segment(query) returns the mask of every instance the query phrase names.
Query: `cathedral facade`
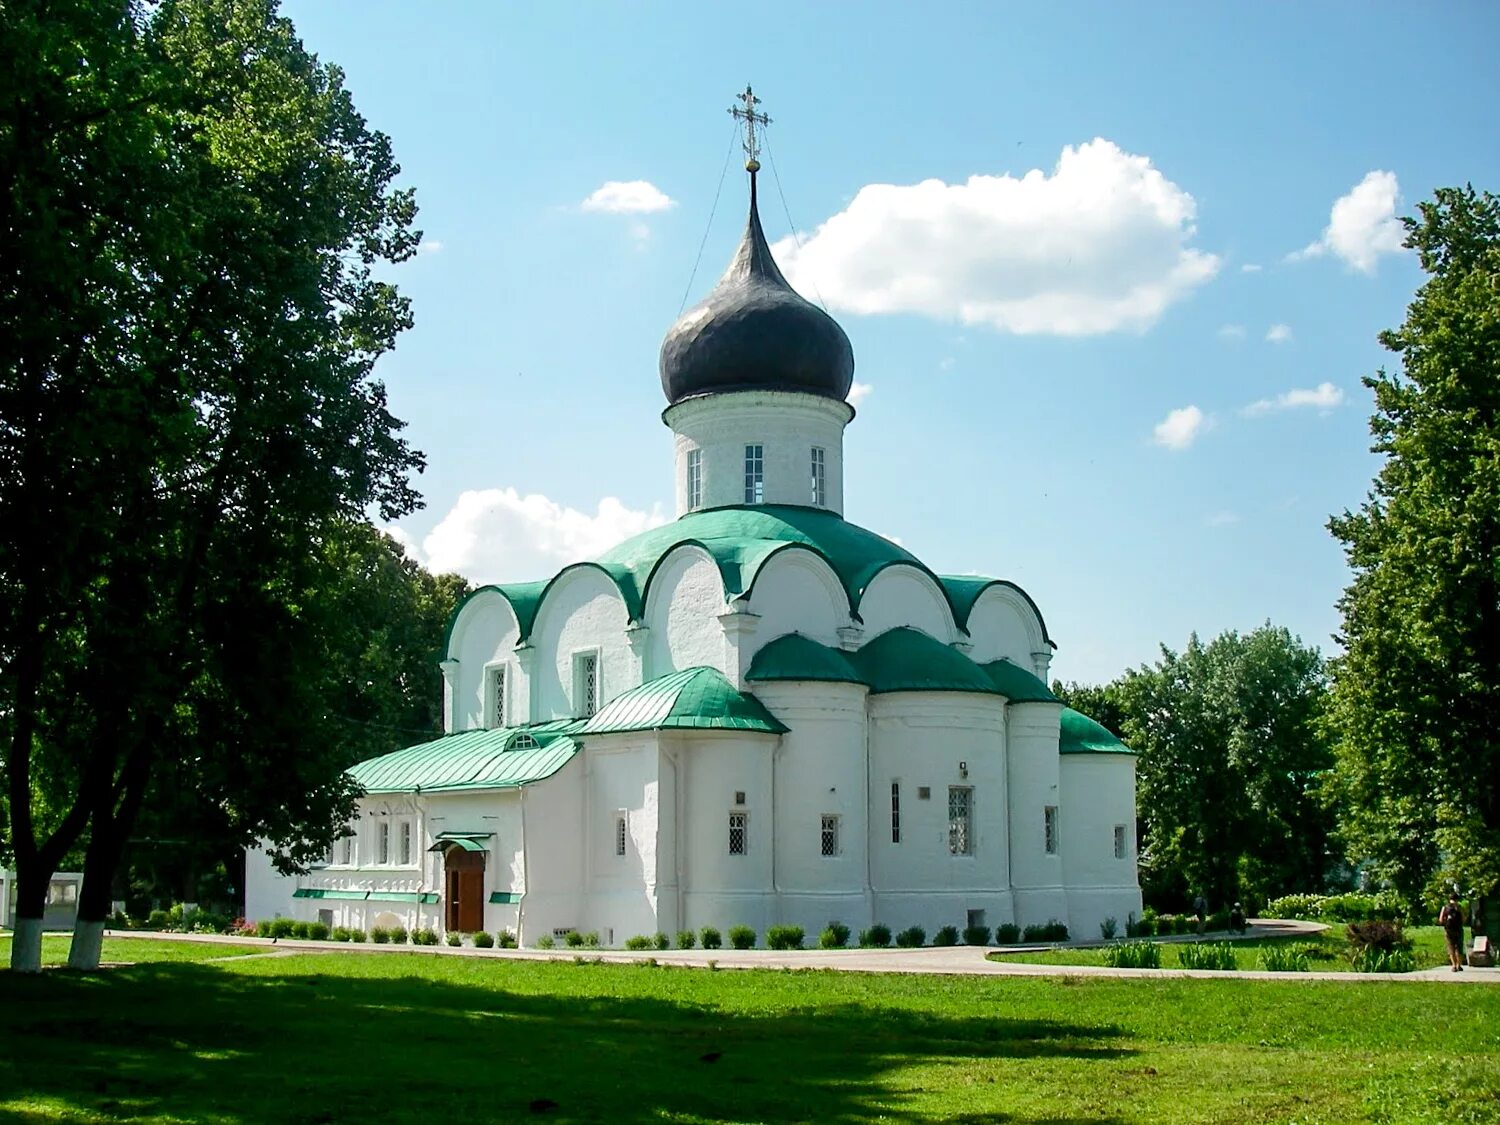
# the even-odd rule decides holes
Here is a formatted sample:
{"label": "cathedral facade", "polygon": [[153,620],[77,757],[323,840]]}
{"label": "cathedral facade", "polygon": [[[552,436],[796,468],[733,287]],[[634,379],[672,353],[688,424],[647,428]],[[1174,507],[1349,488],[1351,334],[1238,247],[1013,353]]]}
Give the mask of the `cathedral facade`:
{"label": "cathedral facade", "polygon": [[321,919],[331,925],[510,931],[525,945],[568,930],[595,931],[608,946],[637,934],[772,924],[925,927],[1063,922],[1079,938],[1138,914],[1134,755],[1098,724],[1064,707],[1045,686],[1054,646],[1038,606],[1006,579],[938,575],[904,548],[843,519],[843,443],[854,364],[849,338],[825,312],[799,297],[779,272],[759,223],[752,153],[749,216],[743,239],[718,287],[671,328],[660,351],[665,423],[673,434],[677,519],[542,581],[481,587],[455,611],[443,657],[445,736],[354,767],[365,792],[354,832],[306,876],[278,877],[259,851],[247,856],[247,917]]}

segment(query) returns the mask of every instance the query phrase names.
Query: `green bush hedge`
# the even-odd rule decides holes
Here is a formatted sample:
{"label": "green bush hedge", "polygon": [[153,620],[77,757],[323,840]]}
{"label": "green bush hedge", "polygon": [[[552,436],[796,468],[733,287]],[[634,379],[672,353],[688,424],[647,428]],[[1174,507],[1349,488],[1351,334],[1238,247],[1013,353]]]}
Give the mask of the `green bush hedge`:
{"label": "green bush hedge", "polygon": [[722,936],[719,930],[711,926],[703,926],[699,933],[701,944],[704,949],[718,949],[722,947]]}
{"label": "green bush hedge", "polygon": [[669,935],[663,932],[658,932],[654,935],[653,942],[654,948],[658,950],[667,950],[671,948],[671,943]]}
{"label": "green bush hedge", "polygon": [[1262,917],[1345,923],[1376,920],[1398,921],[1409,916],[1408,906],[1395,892],[1387,890],[1375,893],[1351,892],[1334,895],[1301,894],[1284,896],[1267,903],[1260,913]]}
{"label": "green bush hedge", "polygon": [[933,945],[939,947],[949,947],[958,945],[960,935],[957,927],[950,925],[946,925],[939,928],[933,936]]}
{"label": "green bush hedge", "polygon": [[496,938],[486,931],[477,931],[472,936],[472,943],[475,948],[488,949],[494,947]]}
{"label": "green bush hedge", "polygon": [[336,942],[347,943],[351,941],[351,932],[348,928],[341,926],[336,926],[331,932],[331,939]]}
{"label": "green bush hedge", "polygon": [[995,928],[994,937],[997,945],[1009,945],[1018,943],[1022,934],[1019,926],[1013,923],[1005,923]]}
{"label": "green bush hedge", "polygon": [[405,944],[408,940],[408,932],[404,927],[396,926],[389,929],[388,933],[391,944]]}
{"label": "green bush hedge", "polygon": [[891,929],[887,926],[877,923],[859,934],[859,946],[863,948],[884,948],[890,946],[892,938]]}
{"label": "green bush hedge", "polygon": [[1161,947],[1159,943],[1148,941],[1127,941],[1106,946],[1103,955],[1105,966],[1119,968],[1161,968]]}
{"label": "green bush hedge", "polygon": [[818,944],[820,948],[827,949],[846,948],[851,934],[850,927],[840,922],[830,921],[828,925],[820,932]]}
{"label": "green bush hedge", "polygon": [[263,919],[255,922],[255,936],[263,938],[268,938],[272,936],[272,921],[268,919]]}
{"label": "green bush hedge", "polygon": [[292,919],[278,918],[272,920],[270,924],[270,936],[277,939],[293,937],[294,925]]}
{"label": "green bush hedge", "polygon": [[917,948],[926,944],[926,933],[923,927],[914,925],[903,930],[895,936],[896,946],[903,948]]}
{"label": "green bush hedge", "polygon": [[696,943],[696,935],[694,931],[690,930],[679,930],[676,935],[677,948],[686,950],[695,948]]}
{"label": "green bush hedge", "polygon": [[651,936],[638,934],[628,937],[624,944],[624,948],[629,951],[642,951],[652,949],[654,945],[654,940]]}
{"label": "green bush hedge", "polygon": [[310,923],[303,921],[293,921],[292,928],[291,937],[298,940],[308,940],[310,937]]}
{"label": "green bush hedge", "polygon": [[461,933],[454,931],[448,931],[445,936],[446,944],[450,947],[458,947],[462,945],[463,939]]}
{"label": "green bush hedge", "polygon": [[805,938],[804,927],[786,924],[770,926],[766,932],[766,945],[773,950],[782,950],[801,949]]}
{"label": "green bush hedge", "polygon": [[739,950],[746,950],[754,947],[756,940],[756,932],[753,928],[743,925],[731,926],[727,933],[732,948]]}
{"label": "green bush hedge", "polygon": [[307,928],[307,936],[310,940],[319,941],[324,941],[328,940],[331,931],[329,926],[320,921],[310,923]]}
{"label": "green bush hedge", "polygon": [[496,934],[496,944],[501,948],[517,948],[518,944],[517,936],[512,932],[507,929],[503,929]]}
{"label": "green bush hedge", "polygon": [[366,935],[364,931],[357,929],[351,929],[349,932],[349,940],[353,943],[358,943],[363,944],[366,940]]}
{"label": "green bush hedge", "polygon": [[556,942],[552,935],[548,934],[543,934],[533,942],[533,948],[544,950],[551,950],[555,948]]}
{"label": "green bush hedge", "polygon": [[1068,929],[1066,925],[1053,919],[1045,923],[1028,926],[1022,931],[1022,937],[1027,943],[1044,942],[1060,942],[1068,940]]}
{"label": "green bush hedge", "polygon": [[390,942],[390,931],[382,927],[373,927],[370,931],[370,938],[373,943],[378,944],[386,944]]}
{"label": "green bush hedge", "polygon": [[964,943],[971,946],[989,946],[992,930],[987,926],[966,926],[962,932]]}
{"label": "green bush hedge", "polygon": [[563,943],[569,948],[582,948],[584,944],[584,938],[582,933],[576,930],[569,930],[563,936]]}

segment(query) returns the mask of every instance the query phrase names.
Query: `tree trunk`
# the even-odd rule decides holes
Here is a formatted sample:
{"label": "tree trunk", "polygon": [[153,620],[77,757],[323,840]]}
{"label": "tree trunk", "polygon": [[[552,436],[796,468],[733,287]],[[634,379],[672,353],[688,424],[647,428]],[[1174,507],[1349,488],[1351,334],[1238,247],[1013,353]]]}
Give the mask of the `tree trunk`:
{"label": "tree trunk", "polygon": [[83,884],[81,888],[68,962],[69,969],[94,972],[100,965],[103,932],[110,912],[113,878],[119,855],[112,842],[116,839],[113,823],[94,827],[85,856]]}
{"label": "tree trunk", "polygon": [[11,971],[19,973],[39,973],[41,968],[41,938],[47,890],[52,872],[37,870],[42,865],[35,857],[25,861],[18,854],[16,871],[17,897],[11,953]]}

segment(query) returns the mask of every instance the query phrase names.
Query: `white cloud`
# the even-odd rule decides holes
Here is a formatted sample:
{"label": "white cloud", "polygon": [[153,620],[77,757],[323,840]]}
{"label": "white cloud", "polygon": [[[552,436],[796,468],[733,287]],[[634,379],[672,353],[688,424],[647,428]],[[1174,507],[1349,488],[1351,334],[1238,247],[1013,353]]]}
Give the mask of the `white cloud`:
{"label": "white cloud", "polygon": [[1202,432],[1211,425],[1211,420],[1195,404],[1170,411],[1164,420],[1156,425],[1153,432],[1155,443],[1174,451],[1183,451],[1190,447]]}
{"label": "white cloud", "polygon": [[1287,256],[1290,261],[1332,253],[1354,269],[1367,274],[1374,274],[1379,255],[1401,252],[1405,231],[1395,214],[1399,199],[1399,185],[1394,172],[1370,171],[1350,192],[1336,200],[1332,206],[1329,223],[1320,238],[1302,250]]}
{"label": "white cloud", "polygon": [[444,244],[441,240],[435,239],[425,239],[418,244],[417,251],[418,255],[435,254],[441,252],[444,248]]}
{"label": "white cloud", "polygon": [[661,212],[677,205],[672,199],[649,181],[636,180],[632,181],[608,181],[589,195],[580,205],[584,211],[624,214],[637,214]]}
{"label": "white cloud", "polygon": [[[649,512],[632,510],[614,497],[604,497],[593,515],[563,506],[541,494],[520,495],[515,488],[464,491],[448,513],[423,540],[421,553],[428,568],[439,573],[456,572],[477,583],[546,579],[570,563],[593,559],[625,538],[668,521],[658,506]],[[409,544],[409,537],[397,536]]]}
{"label": "white cloud", "polygon": [[799,247],[790,236],[774,246],[779,263],[795,286],[820,293],[832,308],[863,314],[912,313],[1022,334],[1083,335],[1150,327],[1167,308],[1216,275],[1220,258],[1188,245],[1194,236],[1195,199],[1161,174],[1147,157],[1128,154],[1105,138],[1064,149],[1051,175],[1035,169],[1022,176],[973,175],[961,184],[932,179],[910,185],[864,185],[845,209],[825,221]]}
{"label": "white cloud", "polygon": [[1243,325],[1235,324],[1225,324],[1219,328],[1217,334],[1221,339],[1235,341],[1243,340],[1246,336],[1246,331]]}
{"label": "white cloud", "polygon": [[846,398],[850,405],[859,409],[868,398],[874,389],[872,384],[854,381]]}
{"label": "white cloud", "polygon": [[1343,390],[1329,382],[1323,382],[1315,388],[1290,390],[1272,399],[1261,399],[1241,409],[1241,414],[1247,417],[1255,417],[1286,410],[1313,408],[1324,414],[1341,405],[1345,398]]}
{"label": "white cloud", "polygon": [[1253,263],[1243,263],[1240,268],[1242,273],[1256,273],[1261,272],[1263,267],[1259,264]]}
{"label": "white cloud", "polygon": [[1271,325],[1268,329],[1265,338],[1268,342],[1279,343],[1288,342],[1292,336],[1291,326],[1281,323]]}
{"label": "white cloud", "polygon": [[1222,510],[1209,516],[1205,520],[1205,525],[1209,527],[1221,527],[1234,525],[1240,522],[1241,518],[1237,513],[1227,510]]}

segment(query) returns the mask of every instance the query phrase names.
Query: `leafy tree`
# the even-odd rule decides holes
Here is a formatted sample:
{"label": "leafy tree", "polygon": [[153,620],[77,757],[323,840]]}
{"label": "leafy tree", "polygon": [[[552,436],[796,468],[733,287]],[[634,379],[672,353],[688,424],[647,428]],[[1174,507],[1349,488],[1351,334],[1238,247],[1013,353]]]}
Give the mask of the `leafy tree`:
{"label": "leafy tree", "polygon": [[[77,0],[49,5],[23,0],[0,7],[0,38],[17,94],[0,104],[0,209],[0,421],[0,576],[7,804],[22,926],[40,917],[45,884],[60,857],[88,827],[74,964],[93,965],[121,850],[165,762],[235,806],[235,825],[276,842],[287,865],[321,854],[352,805],[345,746],[332,732],[317,667],[340,623],[313,592],[329,588],[328,538],[372,508],[390,520],[417,504],[407,478],[422,461],[402,440],[371,368],[411,321],[406,303],[372,268],[411,256],[419,237],[411,192],[398,190],[389,142],[356,114],[339,71],[307,55],[272,0]],[[13,966],[35,969],[35,942],[15,942]]]}
{"label": "leafy tree", "polygon": [[1331,518],[1328,528],[1344,546],[1354,577],[1340,600],[1344,654],[1333,665],[1333,718],[1338,735],[1336,780],[1341,812],[1340,830],[1352,855],[1412,899],[1448,883],[1483,891],[1500,880],[1500,531],[1500,198],[1467,187],[1438,190],[1406,224],[1407,240],[1428,276],[1398,329],[1381,334],[1381,342],[1401,359],[1400,373],[1378,372],[1363,381],[1374,392],[1373,450],[1385,457],[1370,494],[1359,510]]}
{"label": "leafy tree", "polygon": [[1332,764],[1320,718],[1326,690],[1321,656],[1285,630],[1268,624],[1246,635],[1227,631],[1206,645],[1194,634],[1181,654],[1163,647],[1159,663],[1133,670],[1101,689],[1063,688],[1063,699],[1086,713],[1095,702],[1103,721],[1138,752],[1138,804],[1144,824],[1145,892],[1151,900],[1183,905],[1200,891],[1215,904],[1321,887],[1325,878],[1329,816],[1319,796],[1321,774]]}

